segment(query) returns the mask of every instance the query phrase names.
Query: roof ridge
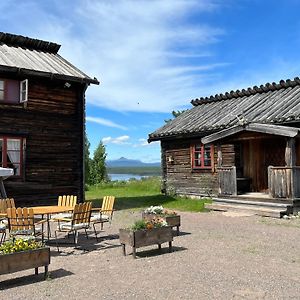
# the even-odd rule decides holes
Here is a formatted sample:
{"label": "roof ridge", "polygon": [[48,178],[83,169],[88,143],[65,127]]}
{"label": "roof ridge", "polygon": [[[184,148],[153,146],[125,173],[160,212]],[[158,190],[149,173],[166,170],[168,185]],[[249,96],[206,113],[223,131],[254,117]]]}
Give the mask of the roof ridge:
{"label": "roof ridge", "polygon": [[279,83],[269,83],[269,82],[263,85],[250,87],[241,90],[237,89],[236,91],[232,91],[209,96],[210,97],[204,97],[198,98],[191,100],[191,105],[196,106],[210,102],[225,100],[235,98],[239,98],[245,96],[255,95],[255,94],[268,92],[290,87],[293,87],[297,85],[300,85],[300,78],[296,76],[293,80],[289,79],[285,80],[280,80]]}
{"label": "roof ridge", "polygon": [[47,52],[56,54],[60,48],[62,46],[61,45],[51,42],[38,39],[31,38],[26,36],[12,34],[8,33],[0,32],[0,43],[2,43],[11,46],[23,47],[25,48]]}

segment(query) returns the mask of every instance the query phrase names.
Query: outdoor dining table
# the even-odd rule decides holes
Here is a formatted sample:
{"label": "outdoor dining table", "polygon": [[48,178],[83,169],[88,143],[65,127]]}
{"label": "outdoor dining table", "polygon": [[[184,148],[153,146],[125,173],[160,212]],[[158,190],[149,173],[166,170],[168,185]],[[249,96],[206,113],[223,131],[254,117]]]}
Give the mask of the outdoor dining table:
{"label": "outdoor dining table", "polygon": [[[49,242],[50,236],[50,222],[49,222],[51,214],[65,213],[63,212],[73,211],[74,207],[68,206],[59,206],[55,205],[57,206],[42,206],[28,207],[31,208],[33,210],[33,214],[36,215],[41,215],[41,216],[43,220],[45,215],[46,215],[47,225],[47,238]],[[1,212],[0,217],[7,217],[7,214],[2,213]]]}
{"label": "outdoor dining table", "polygon": [[50,217],[52,214],[65,213],[63,212],[73,211],[74,207],[66,206],[38,206],[34,207],[29,207],[33,210],[33,214],[36,215],[41,215],[43,220],[45,215],[46,215],[47,225],[47,238],[49,242],[50,236],[50,222],[49,224]]}

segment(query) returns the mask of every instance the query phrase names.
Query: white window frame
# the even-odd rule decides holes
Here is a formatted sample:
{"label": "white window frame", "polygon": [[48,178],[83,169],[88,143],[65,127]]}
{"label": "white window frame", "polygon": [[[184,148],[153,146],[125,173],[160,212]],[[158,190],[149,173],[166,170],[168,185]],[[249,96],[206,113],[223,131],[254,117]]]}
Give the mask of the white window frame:
{"label": "white window frame", "polygon": [[[20,103],[23,103],[28,102],[28,79],[26,79],[20,82]],[[23,84],[25,84],[25,89],[23,89]],[[23,95],[25,92],[25,97],[23,100]]]}

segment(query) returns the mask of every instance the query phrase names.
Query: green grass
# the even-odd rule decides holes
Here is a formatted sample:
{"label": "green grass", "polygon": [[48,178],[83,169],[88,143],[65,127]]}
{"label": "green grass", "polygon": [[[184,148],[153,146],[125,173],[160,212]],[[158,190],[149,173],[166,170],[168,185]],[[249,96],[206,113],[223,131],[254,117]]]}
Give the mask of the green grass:
{"label": "green grass", "polygon": [[162,195],[160,192],[160,179],[156,177],[153,177],[140,180],[134,180],[127,182],[114,182],[106,183],[95,186],[91,186],[87,192],[86,190],[86,199],[93,202],[93,207],[99,207],[103,197],[111,195],[116,197],[115,207],[117,210],[128,209],[138,210],[154,205],[162,205],[166,208],[181,211],[191,211],[196,212],[205,211],[204,206],[204,202],[210,202],[210,199],[200,199],[202,200],[168,196]]}

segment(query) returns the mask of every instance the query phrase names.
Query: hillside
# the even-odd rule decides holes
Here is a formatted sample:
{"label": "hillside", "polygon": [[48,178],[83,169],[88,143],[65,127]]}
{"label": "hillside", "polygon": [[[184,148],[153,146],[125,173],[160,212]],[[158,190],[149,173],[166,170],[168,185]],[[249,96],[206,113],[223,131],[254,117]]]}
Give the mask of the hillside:
{"label": "hillside", "polygon": [[160,169],[160,162],[152,163],[145,163],[139,160],[128,159],[124,157],[122,157],[116,160],[107,160],[106,162],[107,168],[111,169],[112,168],[129,167],[127,168],[148,167],[159,167]]}

